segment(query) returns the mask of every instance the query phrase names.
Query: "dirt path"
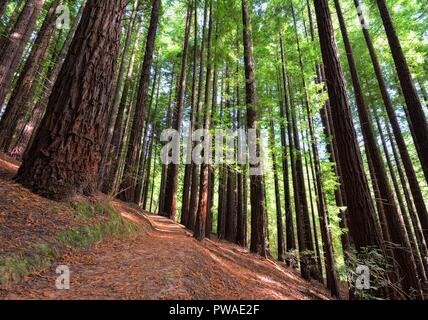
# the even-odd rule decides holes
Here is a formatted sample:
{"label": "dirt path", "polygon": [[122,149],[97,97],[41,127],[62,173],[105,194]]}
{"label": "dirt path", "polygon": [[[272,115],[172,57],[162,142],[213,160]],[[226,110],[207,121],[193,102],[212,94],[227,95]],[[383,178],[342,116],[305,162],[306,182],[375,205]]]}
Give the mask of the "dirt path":
{"label": "dirt path", "polygon": [[[183,227],[164,218],[156,216],[147,216],[154,229],[135,239],[110,239],[99,244],[88,251],[71,255],[58,262],[49,270],[41,274],[29,277],[22,283],[10,289],[3,298],[8,299],[188,299],[320,299],[327,299],[325,292],[317,284],[304,282],[294,271],[286,269],[269,260],[263,260],[234,245],[220,242],[207,241],[203,244],[198,244]],[[71,272],[71,290],[61,291],[55,288],[56,265],[68,265]],[[140,218],[124,213],[135,220]]]}

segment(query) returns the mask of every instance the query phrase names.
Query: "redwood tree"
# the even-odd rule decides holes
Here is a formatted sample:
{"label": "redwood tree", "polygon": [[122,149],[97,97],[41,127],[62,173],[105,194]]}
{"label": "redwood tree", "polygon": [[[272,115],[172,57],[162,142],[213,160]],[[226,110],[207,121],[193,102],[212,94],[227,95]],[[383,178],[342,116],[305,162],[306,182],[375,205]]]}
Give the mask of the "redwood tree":
{"label": "redwood tree", "polygon": [[314,0],[322,55],[325,68],[325,72],[329,95],[334,129],[338,150],[338,160],[340,164],[342,179],[347,198],[347,202],[350,224],[350,233],[357,250],[361,250],[364,247],[375,247],[379,248],[381,245],[375,226],[374,216],[375,212],[371,200],[370,192],[366,176],[364,172],[362,160],[354,127],[352,121],[350,106],[347,95],[345,85],[342,69],[338,56],[338,50],[331,18],[330,11],[327,0]]}
{"label": "redwood tree", "polygon": [[96,175],[101,154],[101,148],[104,141],[109,92],[111,88],[111,82],[119,48],[121,30],[126,0],[106,0],[101,3],[95,0],[89,0],[86,6],[80,23],[66,59],[52,91],[46,113],[32,145],[20,168],[16,179],[34,191],[50,198],[63,199],[76,193],[82,193],[89,194],[95,190],[94,179]]}
{"label": "redwood tree", "polygon": [[[242,0],[243,32],[244,57],[246,84],[247,123],[247,129],[258,130],[257,119],[257,98],[255,72],[251,26],[250,12],[247,0]],[[250,176],[251,204],[251,243],[250,248],[251,252],[257,253],[266,257],[268,253],[266,227],[266,221],[264,191],[263,176],[254,174]],[[259,141],[252,142],[256,144],[257,153],[261,152],[260,151]],[[254,163],[250,166],[254,168]]]}
{"label": "redwood tree", "polygon": [[153,55],[160,11],[161,0],[153,0],[152,5],[151,16],[147,36],[145,53],[141,71],[141,75],[136,100],[136,108],[131,128],[131,134],[125,164],[125,173],[124,178],[120,186],[120,191],[119,198],[125,201],[136,202],[135,191],[138,168],[138,162],[141,149],[141,142],[143,131],[150,79],[150,73],[153,59]]}
{"label": "redwood tree", "polygon": [[415,136],[415,142],[425,177],[428,183],[428,124],[423,110],[421,101],[418,95],[417,90],[408,65],[407,60],[402,49],[401,44],[396,31],[388,8],[385,0],[376,0],[388,40],[392,55],[396,68],[402,91],[406,104]]}

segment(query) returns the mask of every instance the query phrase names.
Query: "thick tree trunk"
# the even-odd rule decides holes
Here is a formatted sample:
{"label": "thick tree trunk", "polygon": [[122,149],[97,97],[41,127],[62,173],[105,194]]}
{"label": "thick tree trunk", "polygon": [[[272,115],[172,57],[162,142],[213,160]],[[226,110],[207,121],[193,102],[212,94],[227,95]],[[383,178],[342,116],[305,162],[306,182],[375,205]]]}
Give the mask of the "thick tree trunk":
{"label": "thick tree trunk", "polygon": [[[363,26],[362,29],[372,62],[383,100],[394,134],[406,172],[421,224],[424,231],[425,239],[428,239],[428,213],[415,171],[404,140],[401,131],[393,106],[389,92],[383,75],[380,66],[370,35],[367,29]],[[353,0],[357,8],[360,4],[360,0]],[[365,24],[364,17],[360,14],[360,20],[363,25]]]}
{"label": "thick tree trunk", "polygon": [[382,224],[386,223],[384,234],[385,237],[388,233],[391,238],[394,257],[400,267],[401,282],[406,292],[410,293],[411,290],[419,290],[420,286],[418,282],[416,268],[409,241],[404,225],[403,221],[394,198],[393,192],[388,179],[383,160],[379,151],[366,104],[360,82],[353,54],[353,52],[342,13],[339,1],[335,0],[336,9],[345,46],[356,102],[358,112],[362,131],[367,149],[373,168],[373,170],[379,191],[379,199],[376,201],[380,201],[386,221],[381,220]]}
{"label": "thick tree trunk", "polygon": [[[190,29],[191,27],[192,16],[191,12],[193,7],[190,2],[189,6],[185,28],[185,33],[183,43],[183,47],[181,67],[180,76],[178,86],[176,105],[174,110],[173,123],[173,129],[181,133],[182,118],[187,79],[187,67],[189,48]],[[178,164],[171,163],[168,167],[167,174],[164,204],[164,215],[173,220],[176,220],[177,202],[178,178]]]}
{"label": "thick tree trunk", "polygon": [[392,55],[396,68],[398,77],[400,81],[402,91],[407,107],[409,113],[410,119],[415,135],[415,142],[425,177],[428,183],[428,124],[423,110],[421,101],[419,97],[406,59],[397,34],[388,8],[385,0],[376,0],[383,23],[388,40]]}
{"label": "thick tree trunk", "polygon": [[[243,32],[244,58],[245,66],[246,88],[247,120],[247,126],[249,130],[257,130],[257,116],[256,105],[257,101],[256,84],[254,69],[255,67],[254,62],[250,14],[247,0],[242,0]],[[263,193],[264,188],[263,183],[263,176],[254,174],[250,176],[251,202],[251,243],[250,248],[251,252],[257,253],[264,257],[268,255],[266,227],[265,201]],[[256,142],[257,153],[261,152],[259,142]],[[254,169],[254,163],[250,166]]]}
{"label": "thick tree trunk", "polygon": [[88,194],[95,191],[94,181],[101,155],[101,148],[104,141],[107,112],[107,105],[115,63],[118,54],[125,0],[105,0],[101,5],[98,1],[90,0],[86,6],[80,23],[66,59],[52,91],[46,113],[30,150],[25,157],[16,179],[34,191],[50,198],[63,199],[76,193],[83,193]]}
{"label": "thick tree trunk", "polygon": [[150,73],[152,64],[159,17],[160,12],[161,0],[153,0],[149,27],[147,33],[146,48],[141,72],[141,76],[136,101],[136,108],[130,136],[129,147],[127,153],[125,167],[125,176],[122,182],[121,182],[119,198],[122,200],[130,202],[135,202],[135,181],[138,170],[138,163],[141,146],[141,142],[149,87],[150,77]]}
{"label": "thick tree trunk", "polygon": [[356,248],[359,252],[363,247],[381,247],[381,242],[375,228],[374,216],[375,212],[371,200],[367,179],[364,173],[363,164],[353,124],[349,101],[348,100],[341,66],[339,61],[336,41],[329,8],[327,0],[314,0],[314,3],[318,26],[320,43],[325,70],[335,135],[337,142],[339,161],[341,169],[342,179],[346,193],[350,224],[350,232]]}
{"label": "thick tree trunk", "polygon": [[4,102],[7,94],[10,88],[13,78],[26,45],[36,25],[37,20],[44,4],[45,0],[28,0],[25,5],[12,29],[8,38],[4,40],[3,44],[0,51],[0,107]]}

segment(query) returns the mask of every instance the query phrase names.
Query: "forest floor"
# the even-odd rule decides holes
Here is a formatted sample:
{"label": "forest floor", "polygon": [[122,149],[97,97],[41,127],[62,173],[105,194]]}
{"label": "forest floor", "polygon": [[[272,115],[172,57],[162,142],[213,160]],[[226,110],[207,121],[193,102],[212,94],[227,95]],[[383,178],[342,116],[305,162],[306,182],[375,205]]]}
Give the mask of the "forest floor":
{"label": "forest floor", "polygon": [[[18,281],[0,285],[0,299],[175,299],[194,300],[203,299],[238,300],[242,299],[255,300],[271,299],[292,300],[330,299],[329,295],[319,283],[304,281],[296,271],[269,259],[263,259],[236,245],[216,240],[206,240],[202,243],[195,241],[190,233],[183,226],[161,217],[144,213],[122,202],[114,200],[112,204],[122,217],[131,223],[140,227],[142,231],[132,235],[122,237],[108,236],[90,246],[79,248],[71,248],[61,251],[50,264],[38,271],[25,275]],[[47,243],[54,243],[54,235],[71,225],[94,223],[105,217],[92,217],[84,222],[68,217],[74,211],[68,204],[55,202],[39,197],[11,180],[19,164],[0,154],[0,262],[0,273],[2,269],[2,257],[24,251],[31,253],[34,243],[39,243],[42,239]],[[55,268],[60,265],[67,265],[70,270],[70,290],[58,290],[55,285],[58,275]],[[98,202],[102,196],[98,195]]]}

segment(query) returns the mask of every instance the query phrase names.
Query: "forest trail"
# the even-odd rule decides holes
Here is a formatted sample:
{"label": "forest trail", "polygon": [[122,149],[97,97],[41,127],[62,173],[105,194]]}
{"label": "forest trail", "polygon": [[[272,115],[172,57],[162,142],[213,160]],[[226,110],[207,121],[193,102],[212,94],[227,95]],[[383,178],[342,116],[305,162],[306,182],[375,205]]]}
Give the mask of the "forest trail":
{"label": "forest trail", "polygon": [[[24,282],[10,290],[4,299],[174,299],[194,300],[199,299],[230,299],[235,300],[248,299],[255,300],[270,299],[293,300],[328,299],[324,290],[314,283],[310,284],[301,279],[296,272],[288,270],[269,260],[263,260],[235,245],[207,240],[204,244],[197,243],[183,227],[162,217],[150,215],[148,219],[154,228],[142,236],[134,239],[109,239],[100,243],[88,251],[69,256],[55,263],[53,267],[39,275],[31,276]],[[60,291],[55,288],[55,280],[58,276],[55,272],[55,266],[64,264],[70,266],[71,276],[70,290]],[[133,220],[138,219],[146,219],[133,216]]]}
{"label": "forest trail", "polygon": [[[310,283],[303,280],[295,270],[290,269],[271,260],[265,260],[236,245],[216,240],[205,240],[202,244],[193,239],[192,234],[181,225],[159,216],[144,214],[120,201],[114,201],[114,205],[124,218],[142,226],[145,231],[140,235],[123,238],[110,237],[86,249],[70,251],[53,263],[51,267],[39,273],[30,275],[19,283],[0,290],[0,299],[166,299],[184,299],[188,300],[207,299],[249,299],[253,300],[270,299],[300,300],[321,299],[329,299],[328,293],[317,283]],[[11,197],[11,190],[21,187],[10,180],[17,165],[1,159],[0,185],[8,189],[6,196]],[[16,191],[24,198],[35,197],[26,204],[26,213],[30,212],[40,219],[45,227],[47,222],[37,215],[37,211],[49,204],[39,201],[50,201],[32,194],[25,189]],[[55,283],[58,276],[55,271],[58,265],[66,265],[71,269],[70,290],[56,290]],[[0,223],[0,227],[14,229],[14,236],[17,240],[26,236],[14,219],[19,219],[20,213],[16,212],[16,217],[6,217],[6,222]],[[32,230],[36,237],[37,219],[30,225],[25,228]],[[1,206],[7,206],[4,201]]]}

